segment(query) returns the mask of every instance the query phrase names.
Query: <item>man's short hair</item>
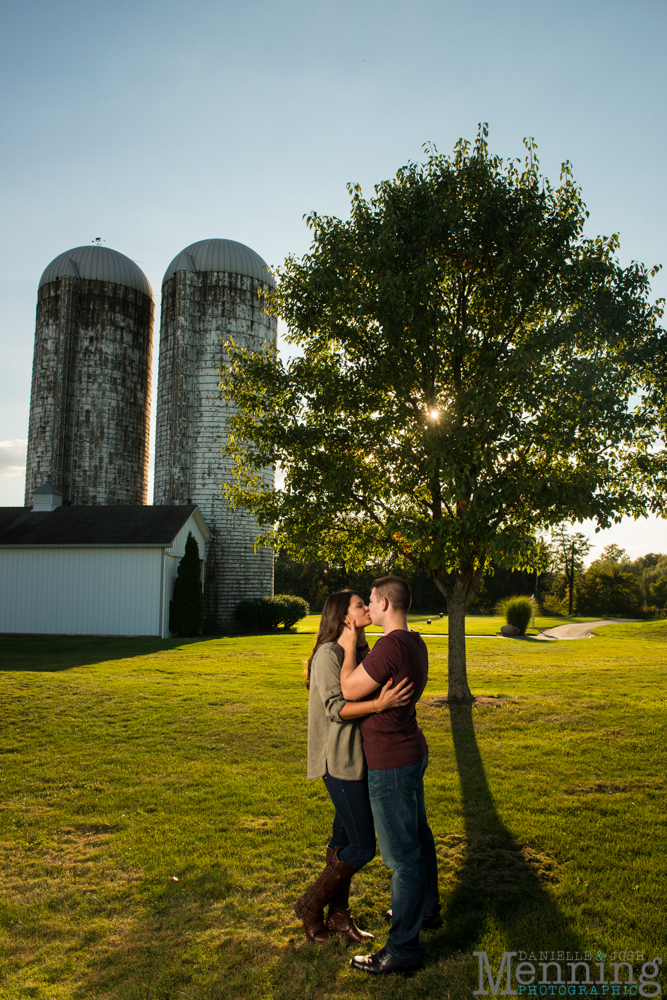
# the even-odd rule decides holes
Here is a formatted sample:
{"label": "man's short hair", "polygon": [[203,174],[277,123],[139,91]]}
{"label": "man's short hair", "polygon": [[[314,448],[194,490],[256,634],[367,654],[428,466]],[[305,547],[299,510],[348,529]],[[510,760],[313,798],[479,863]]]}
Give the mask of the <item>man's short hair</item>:
{"label": "man's short hair", "polygon": [[406,581],[398,576],[389,575],[377,579],[372,583],[371,590],[375,590],[378,598],[386,598],[395,611],[407,614],[411,605],[411,593],[408,585]]}

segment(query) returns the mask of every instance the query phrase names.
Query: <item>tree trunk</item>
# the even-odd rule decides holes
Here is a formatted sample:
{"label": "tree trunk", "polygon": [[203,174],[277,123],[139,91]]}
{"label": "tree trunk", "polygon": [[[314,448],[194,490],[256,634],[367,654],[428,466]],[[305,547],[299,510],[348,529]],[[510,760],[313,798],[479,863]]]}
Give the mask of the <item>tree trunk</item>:
{"label": "tree trunk", "polygon": [[465,615],[468,604],[478,587],[483,576],[484,560],[482,560],[476,569],[464,578],[437,574],[432,579],[447,601],[448,615],[448,699],[449,703],[470,704],[475,700],[468,685],[466,662]]}
{"label": "tree trunk", "polygon": [[575,564],[575,549],[574,542],[572,546],[570,568],[569,575],[567,572],[567,560],[566,563],[566,574],[568,582],[569,593],[568,610],[568,617],[572,617],[573,607],[573,594],[574,586]]}
{"label": "tree trunk", "polygon": [[465,621],[466,601],[458,583],[447,602],[448,608],[448,696],[449,702],[470,703],[474,701],[468,685],[466,663]]}

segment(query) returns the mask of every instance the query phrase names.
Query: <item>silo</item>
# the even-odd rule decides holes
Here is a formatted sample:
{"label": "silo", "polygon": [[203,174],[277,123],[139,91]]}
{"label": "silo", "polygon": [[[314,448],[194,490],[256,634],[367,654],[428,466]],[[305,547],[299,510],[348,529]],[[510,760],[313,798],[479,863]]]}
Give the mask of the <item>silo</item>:
{"label": "silo", "polygon": [[154,303],[150,284],[140,268],[128,256],[96,244],[71,249],[52,260],[39,281],[30,415],[25,504],[30,506],[32,491],[48,481],[61,489],[65,504],[134,505],[147,503],[148,445]]}
{"label": "silo", "polygon": [[[273,552],[267,548],[255,552],[252,544],[259,531],[256,520],[248,513],[228,508],[220,488],[230,477],[231,463],[220,454],[227,432],[228,405],[219,398],[219,370],[223,364],[223,343],[230,335],[238,345],[259,351],[265,343],[276,343],[276,319],[266,314],[261,294],[275,283],[265,262],[249,247],[231,240],[209,239],[187,246],[170,264],[163,278],[155,459],[155,504],[198,504],[213,536],[207,557],[205,587],[205,631],[217,631],[233,621],[236,604],[245,599],[273,593]],[[273,467],[263,471],[264,482],[273,487]]]}

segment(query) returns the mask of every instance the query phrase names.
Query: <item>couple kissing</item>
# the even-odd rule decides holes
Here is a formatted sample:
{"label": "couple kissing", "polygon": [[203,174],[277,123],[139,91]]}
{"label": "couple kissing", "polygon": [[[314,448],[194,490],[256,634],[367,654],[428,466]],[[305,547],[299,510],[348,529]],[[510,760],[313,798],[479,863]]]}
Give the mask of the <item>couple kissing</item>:
{"label": "couple kissing", "polygon": [[[391,882],[391,908],[386,915],[391,925],[384,948],[372,954],[358,955],[349,961],[352,968],[374,975],[413,974],[421,968],[420,930],[442,927],[438,892],[437,863],[434,840],[426,818],[423,780],[428,761],[428,745],[418,725],[415,708],[428,679],[428,652],[422,636],[408,628],[407,617],[412,598],[406,581],[394,575],[374,580],[368,606],[359,594],[348,590],[331,595],[324,605],[318,634],[307,666],[306,685],[309,689],[307,779],[323,778],[335,811],[324,871],[294,905],[309,940],[319,944],[338,932],[353,942],[370,946],[374,936],[356,927],[349,905],[351,879],[374,858],[376,834],[384,864],[393,870]],[[381,627],[384,633],[370,650],[364,631],[369,624]]]}

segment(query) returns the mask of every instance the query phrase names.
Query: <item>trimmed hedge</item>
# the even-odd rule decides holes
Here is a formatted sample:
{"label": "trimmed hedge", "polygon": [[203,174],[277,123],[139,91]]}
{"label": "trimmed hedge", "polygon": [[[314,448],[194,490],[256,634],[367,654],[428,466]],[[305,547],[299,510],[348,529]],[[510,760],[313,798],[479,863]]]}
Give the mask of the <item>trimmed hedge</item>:
{"label": "trimmed hedge", "polygon": [[259,599],[242,601],[236,608],[236,617],[242,626],[250,631],[273,631],[280,627],[287,629],[309,614],[309,605],[303,598],[291,595],[277,595],[272,597],[266,596]]}

